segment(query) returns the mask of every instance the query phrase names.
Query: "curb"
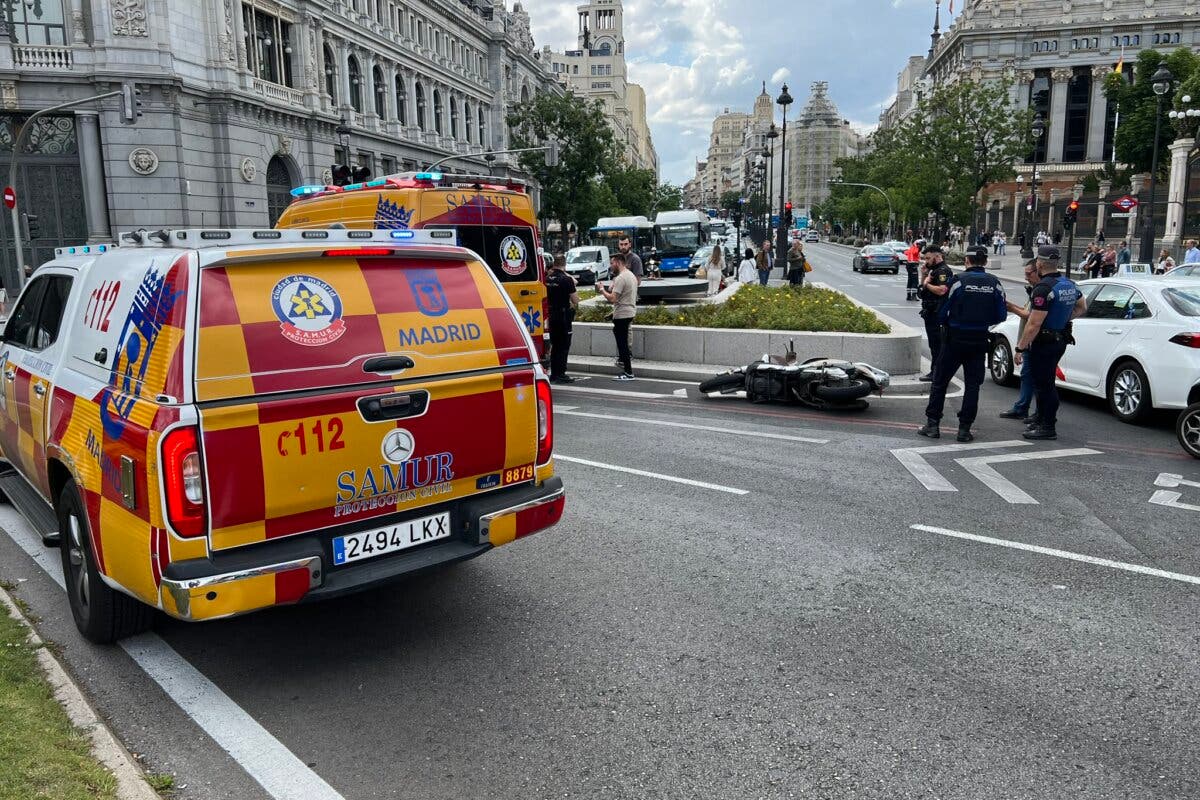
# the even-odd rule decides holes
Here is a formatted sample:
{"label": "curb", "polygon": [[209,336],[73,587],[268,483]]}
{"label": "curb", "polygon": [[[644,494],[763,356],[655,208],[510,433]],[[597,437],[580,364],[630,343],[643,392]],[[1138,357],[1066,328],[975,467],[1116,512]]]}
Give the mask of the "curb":
{"label": "curb", "polygon": [[113,774],[117,782],[117,796],[122,800],[161,800],[161,796],[148,785],[142,771],[127,750],[101,720],[78,686],[51,652],[47,649],[31,623],[8,592],[0,586],[0,599],[13,618],[28,629],[28,641],[34,646],[37,659],[56,699],[64,709],[72,725],[86,734],[91,741],[92,752],[99,762]]}
{"label": "curb", "polygon": [[[719,373],[727,371],[732,367],[720,366],[722,367],[682,363],[678,366],[664,366],[644,365],[635,360],[634,366],[637,377],[679,381],[683,383],[699,383]],[[606,363],[597,363],[574,361],[568,358],[568,369],[573,372],[597,375],[617,375],[621,370],[610,360]]]}

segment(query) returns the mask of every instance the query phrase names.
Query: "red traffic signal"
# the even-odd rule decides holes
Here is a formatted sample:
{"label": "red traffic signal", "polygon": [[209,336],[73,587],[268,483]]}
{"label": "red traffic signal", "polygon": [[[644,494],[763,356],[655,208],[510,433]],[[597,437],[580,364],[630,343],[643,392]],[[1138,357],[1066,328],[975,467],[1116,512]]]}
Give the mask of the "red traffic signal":
{"label": "red traffic signal", "polygon": [[1072,212],[1077,212],[1078,208],[1079,208],[1080,204],[1078,200],[1072,200],[1068,206],[1068,210]]}
{"label": "red traffic signal", "polygon": [[785,203],[785,210],[790,211],[791,211],[793,207],[791,202],[789,201]]}

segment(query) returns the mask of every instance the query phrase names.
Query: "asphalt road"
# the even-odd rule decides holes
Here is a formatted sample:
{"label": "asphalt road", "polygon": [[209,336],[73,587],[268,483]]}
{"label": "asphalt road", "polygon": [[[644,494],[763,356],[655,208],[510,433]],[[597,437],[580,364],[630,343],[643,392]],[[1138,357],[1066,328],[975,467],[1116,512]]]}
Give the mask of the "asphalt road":
{"label": "asphalt road", "polygon": [[[1200,571],[1200,464],[1182,455],[1164,419],[1144,428],[1117,423],[1098,401],[1067,400],[1057,442],[1020,445],[1019,426],[996,418],[1016,391],[985,385],[976,447],[960,452],[897,453],[936,444],[914,436],[924,400],[899,396],[876,399],[865,413],[832,414],[699,396],[693,386],[646,380],[620,385],[595,375],[556,392],[556,450],[569,493],[568,514],[560,526],[451,569],[382,591],[205,625],[160,622],[157,634],[344,798],[972,798],[1194,798],[1200,795],[1199,663]],[[176,772],[180,799],[270,797],[118,648],[91,648],[74,635],[61,593],[11,540],[0,536],[0,578],[16,586],[106,719],[154,771]],[[903,278],[855,276],[839,248],[809,246],[818,279],[875,303],[903,304]],[[1166,472],[1198,483],[1176,489],[1182,508],[1150,502]],[[992,456],[1026,456],[1021,460],[980,463]],[[904,307],[882,310],[903,320]]]}

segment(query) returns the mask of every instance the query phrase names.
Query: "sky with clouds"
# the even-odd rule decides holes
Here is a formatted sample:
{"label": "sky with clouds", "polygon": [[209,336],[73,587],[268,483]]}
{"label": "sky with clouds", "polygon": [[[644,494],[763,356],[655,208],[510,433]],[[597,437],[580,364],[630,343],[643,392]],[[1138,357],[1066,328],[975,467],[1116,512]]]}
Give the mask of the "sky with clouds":
{"label": "sky with clouds", "polygon": [[[909,55],[926,53],[934,14],[934,0],[624,0],[624,26],[630,79],[646,88],[650,127],[660,160],[662,179],[680,185],[693,175],[695,158],[706,154],[712,119],[726,107],[750,111],[764,79],[774,97],[785,79],[796,102],[788,111],[793,118],[807,99],[811,81],[828,80],[830,96],[844,117],[863,129],[875,124],[881,110],[895,93],[896,77]],[[560,50],[576,48],[576,0],[521,0],[530,15],[535,42]],[[946,4],[942,6],[943,31],[948,23]]]}

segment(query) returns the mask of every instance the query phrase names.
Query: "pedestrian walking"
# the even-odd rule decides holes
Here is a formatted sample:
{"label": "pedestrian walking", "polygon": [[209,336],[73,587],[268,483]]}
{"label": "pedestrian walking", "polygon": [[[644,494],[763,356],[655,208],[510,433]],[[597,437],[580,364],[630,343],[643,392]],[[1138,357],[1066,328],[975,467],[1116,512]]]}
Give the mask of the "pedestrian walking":
{"label": "pedestrian walking", "polygon": [[1092,252],[1088,264],[1088,273],[1090,278],[1095,279],[1100,277],[1103,261],[1103,251],[1101,247],[1097,245],[1092,248]]}
{"label": "pedestrian walking", "polygon": [[1097,232],[1096,241],[1102,248],[1105,245],[1106,241],[1105,235],[1102,229]]}
{"label": "pedestrian walking", "polygon": [[738,281],[745,285],[751,284],[758,280],[758,271],[754,253],[752,249],[747,248],[744,253],[744,257],[739,266],[737,276]]}
{"label": "pedestrian walking", "polygon": [[1006,235],[1002,232],[998,233],[999,245],[999,253],[1001,256],[1005,255],[1006,249],[1007,239]]}
{"label": "pedestrian walking", "polygon": [[[1012,408],[999,414],[1002,419],[1019,419],[1028,423],[1036,422],[1036,414],[1031,414],[1030,411],[1034,395],[1034,386],[1029,370],[1030,361],[1026,358],[1020,363],[1020,387],[1018,397]],[[1031,308],[1032,290],[1040,280],[1037,269],[1037,259],[1028,259],[1024,266],[1026,301],[1023,306],[1018,306],[1011,301],[1007,301],[1008,310],[1020,317],[1018,332],[1018,342],[1024,333]]]}
{"label": "pedestrian walking", "polygon": [[618,359],[624,372],[614,377],[615,381],[632,381],[635,377],[632,370],[632,359],[629,338],[630,327],[636,314],[636,306],[638,287],[637,279],[627,267],[627,260],[624,253],[616,253],[610,257],[610,271],[614,276],[607,290],[602,284],[597,284],[598,291],[613,305],[613,327]]}
{"label": "pedestrian walking", "polygon": [[550,383],[567,384],[574,383],[574,379],[566,375],[566,370],[571,343],[573,322],[579,299],[575,279],[565,271],[565,255],[557,255],[553,259],[551,268],[546,278],[548,309],[548,322],[550,342]]}
{"label": "pedestrian walking", "polygon": [[1027,323],[1016,349],[1016,358],[1020,364],[1027,357],[1030,361],[1030,373],[1038,406],[1038,421],[1024,432],[1024,438],[1034,440],[1052,440],[1057,438],[1056,424],[1059,401],[1056,384],[1056,374],[1059,361],[1071,340],[1071,320],[1086,311],[1086,301],[1073,281],[1061,275],[1059,269],[1061,254],[1057,246],[1045,246],[1038,249],[1037,267],[1040,278],[1031,295],[1031,309]]}
{"label": "pedestrian walking", "polygon": [[628,271],[636,278],[636,282],[640,285],[644,276],[644,268],[642,260],[640,256],[632,251],[632,240],[628,237],[623,237],[618,242],[619,252],[625,256],[625,261]]}
{"label": "pedestrian walking", "polygon": [[1117,257],[1116,261],[1118,268],[1122,265],[1131,263],[1131,252],[1126,241],[1121,241],[1117,253]]}
{"label": "pedestrian walking", "polygon": [[1200,248],[1196,239],[1191,239],[1188,243],[1189,246],[1185,253],[1184,260],[1184,264],[1200,263]]}
{"label": "pedestrian walking", "polygon": [[760,285],[767,287],[771,270],[771,261],[768,241],[764,242],[761,246],[755,260]]}
{"label": "pedestrian walking", "polygon": [[977,246],[967,251],[966,259],[967,270],[953,279],[938,315],[939,324],[945,327],[945,340],[940,358],[936,361],[929,400],[926,410],[926,425],[918,431],[919,435],[931,438],[940,438],[940,422],[943,415],[946,392],[951,379],[961,367],[965,386],[959,415],[957,442],[970,442],[975,438],[970,429],[977,417],[979,392],[984,380],[986,359],[990,344],[988,328],[1007,319],[1007,307],[1004,291],[999,279],[985,272],[988,255],[987,246]]}
{"label": "pedestrian walking", "polygon": [[1103,251],[1100,276],[1104,278],[1112,277],[1116,271],[1117,255],[1115,247],[1110,245]]}
{"label": "pedestrian walking", "polygon": [[933,380],[942,346],[943,334],[939,317],[939,313],[949,290],[949,285],[954,273],[944,262],[944,250],[936,245],[929,245],[923,249],[924,267],[919,294],[921,302],[921,310],[920,314],[924,321],[931,356],[931,370],[918,379],[928,383]]}
{"label": "pedestrian walking", "polygon": [[1161,275],[1165,274],[1174,268],[1176,265],[1168,250],[1164,248],[1160,253],[1154,268],[1154,274]]}
{"label": "pedestrian walking", "polygon": [[713,247],[705,266],[708,288],[707,295],[712,296],[719,293],[724,270],[724,251],[722,245],[719,243]]}
{"label": "pedestrian walking", "polygon": [[917,238],[905,251],[906,270],[907,274],[906,295],[906,301],[916,301],[920,299],[918,294],[919,288],[918,270],[921,262],[921,253],[926,243],[924,239]]}
{"label": "pedestrian walking", "polygon": [[792,243],[787,255],[786,264],[786,277],[791,285],[802,287],[807,269],[807,261],[801,240],[795,239]]}

